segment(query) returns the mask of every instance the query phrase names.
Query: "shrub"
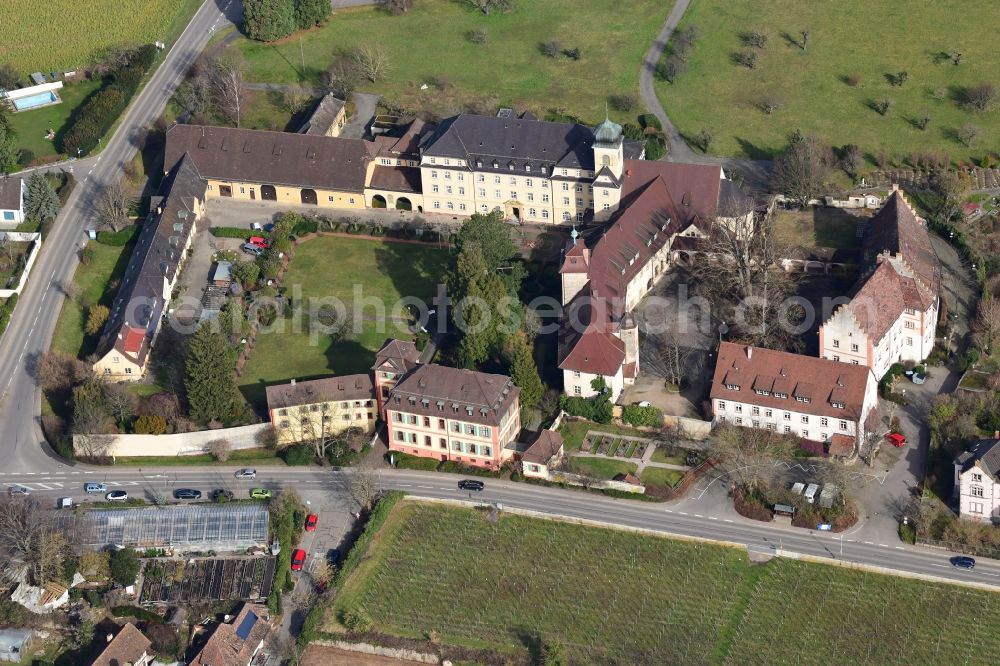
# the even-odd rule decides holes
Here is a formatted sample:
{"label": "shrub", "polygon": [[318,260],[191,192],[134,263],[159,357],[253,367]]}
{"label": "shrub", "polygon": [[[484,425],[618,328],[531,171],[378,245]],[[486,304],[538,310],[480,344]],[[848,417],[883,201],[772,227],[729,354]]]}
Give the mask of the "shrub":
{"label": "shrub", "polygon": [[163,623],[163,618],[159,615],[142,607],[124,605],[115,606],[110,609],[112,615],[116,617],[133,617],[139,620],[156,623]]}
{"label": "shrub", "polygon": [[124,587],[130,585],[134,584],[139,573],[140,563],[137,553],[132,548],[124,548],[113,553],[110,559],[110,571],[112,579]]}
{"label": "shrub", "polygon": [[211,235],[221,238],[233,238],[246,240],[255,235],[268,235],[263,232],[244,228],[232,227],[211,227],[210,230]]}
{"label": "shrub", "polygon": [[758,62],[758,53],[751,51],[743,51],[735,55],[735,61],[740,65],[749,69],[755,69]]}
{"label": "shrub", "polygon": [[686,71],[687,65],[686,61],[678,55],[674,54],[668,56],[656,66],[655,72],[657,77],[670,83],[674,83],[678,77]]}
{"label": "shrub", "polygon": [[563,53],[564,55],[572,60],[577,61],[581,59],[582,53],[580,47],[572,47],[574,48],[564,50]]}
{"label": "shrub", "polygon": [[561,44],[557,41],[551,40],[540,44],[539,48],[540,52],[547,57],[554,58],[560,54],[561,50]]}
{"label": "shrub", "polygon": [[10,297],[6,299],[0,307],[0,336],[5,331],[9,323],[10,318],[16,306],[18,299],[18,294],[15,293]]}
{"label": "shrub", "polygon": [[621,421],[635,426],[662,427],[663,423],[663,414],[661,410],[651,406],[645,407],[637,405],[628,405],[622,408]]}
{"label": "shrub", "polygon": [[335,587],[341,587],[366,555],[367,550],[394,507],[405,495],[398,491],[390,491],[381,498],[372,509],[362,532],[342,562],[335,576],[334,583]]}
{"label": "shrub", "polygon": [[968,110],[980,113],[986,112],[990,110],[995,106],[997,99],[997,91],[995,86],[991,83],[984,82],[974,85],[965,87],[960,94],[960,103],[962,107]]}
{"label": "shrub", "polygon": [[34,161],[36,157],[34,152],[29,149],[20,149],[17,158],[17,162],[20,166],[24,167],[30,165]]}
{"label": "shrub", "polygon": [[621,94],[617,95],[612,95],[609,99],[610,105],[617,110],[624,112],[628,112],[633,110],[638,105],[638,101],[635,95],[629,94]]}
{"label": "shrub", "polygon": [[100,595],[97,591],[92,589],[89,589],[84,592],[84,597],[90,605],[94,608],[98,608],[102,606],[103,602]]}
{"label": "shrub", "polygon": [[312,446],[307,444],[298,444],[300,445],[289,446],[281,451],[281,456],[287,465],[299,466],[310,464],[313,460],[315,455]]}
{"label": "shrub", "polygon": [[858,87],[863,77],[858,73],[853,73],[845,77],[846,82],[849,86],[854,87]]}
{"label": "shrub", "polygon": [[652,136],[647,138],[645,144],[645,160],[655,161],[660,159],[666,154],[667,150],[666,144],[664,140],[661,136]]}
{"label": "shrub", "polygon": [[738,489],[734,495],[734,507],[739,514],[750,519],[769,522],[773,520],[773,512],[765,505],[761,499],[745,494],[742,489]]}
{"label": "shrub", "polygon": [[350,632],[357,633],[365,633],[371,630],[374,625],[373,621],[366,611],[362,608],[354,608],[343,611],[341,615],[341,622]]}
{"label": "shrub", "polygon": [[166,433],[167,429],[167,425],[166,421],[162,416],[152,415],[141,415],[136,420],[134,426],[134,432],[137,434],[145,434],[160,435]]}
{"label": "shrub", "polygon": [[901,523],[899,525],[899,536],[901,541],[911,544],[915,544],[916,540],[916,531],[913,525],[908,523],[907,524]]}
{"label": "shrub", "polygon": [[484,29],[474,29],[476,30],[471,30],[466,33],[466,37],[469,42],[476,44],[485,44],[489,40],[487,31]]}
{"label": "shrub", "polygon": [[435,471],[438,467],[439,461],[434,458],[415,456],[397,451],[393,451],[388,455],[391,455],[396,467],[400,469],[409,469],[425,471]]}

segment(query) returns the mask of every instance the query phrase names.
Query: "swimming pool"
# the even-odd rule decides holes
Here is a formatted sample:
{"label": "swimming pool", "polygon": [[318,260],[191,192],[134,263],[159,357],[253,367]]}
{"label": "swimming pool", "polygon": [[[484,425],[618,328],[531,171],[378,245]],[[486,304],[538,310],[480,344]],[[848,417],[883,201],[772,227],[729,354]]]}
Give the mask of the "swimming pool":
{"label": "swimming pool", "polygon": [[48,91],[23,98],[12,100],[16,110],[21,111],[41,106],[59,102],[59,97],[53,92]]}

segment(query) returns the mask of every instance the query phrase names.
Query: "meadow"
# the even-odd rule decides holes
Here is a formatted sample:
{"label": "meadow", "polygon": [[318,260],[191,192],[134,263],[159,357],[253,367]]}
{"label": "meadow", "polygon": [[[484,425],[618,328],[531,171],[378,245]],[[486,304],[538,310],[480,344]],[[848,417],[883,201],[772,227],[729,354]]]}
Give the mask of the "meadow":
{"label": "meadow", "polygon": [[[355,287],[359,288],[364,301],[357,301],[363,317],[342,335],[317,334],[312,341],[306,323],[296,329],[291,319],[269,331],[259,333],[253,350],[240,378],[241,388],[251,405],[263,405],[265,388],[269,384],[336,374],[368,373],[374,360],[374,355],[388,337],[407,338],[408,315],[406,311],[396,312],[396,320],[386,321],[393,313],[393,306],[404,296],[417,297],[429,302],[435,292],[438,281],[446,272],[450,259],[447,251],[426,246],[357,238],[322,236],[298,245],[282,283],[293,300],[333,297],[345,304],[347,315],[351,314],[355,305]],[[386,317],[379,317],[374,302],[382,303]]]}
{"label": "meadow", "polygon": [[[994,46],[995,9],[978,0],[907,3],[905,11],[893,0],[843,0],[839,2],[803,2],[796,0],[693,0],[680,27],[696,25],[702,33],[690,55],[687,71],[673,84],[659,81],[657,91],[669,116],[684,136],[693,137],[705,128],[715,133],[709,152],[731,156],[768,157],[784,148],[792,131],[814,132],[831,145],[857,144],[872,163],[883,150],[889,159],[908,159],[911,153],[945,155],[956,161],[980,157],[997,146],[1000,112],[974,113],[961,108],[960,100],[966,87],[987,81],[999,86],[1000,54]],[[958,138],[961,128],[971,123],[981,132],[970,148]],[[764,48],[749,46],[745,41],[752,31],[767,36]],[[751,52],[758,54],[754,69],[737,63],[738,55]],[[893,103],[884,117],[873,109],[875,102],[887,98]],[[770,114],[761,109],[769,98],[776,106]],[[901,86],[892,82],[901,72],[907,73]],[[924,129],[919,129],[920,117],[930,118]],[[802,31],[809,32],[804,49]],[[961,53],[957,66],[951,55]]]}
{"label": "meadow", "polygon": [[360,563],[346,579],[323,629],[337,634],[343,611],[365,611],[377,631],[421,640],[435,634],[442,643],[494,650],[524,658],[536,653],[539,643],[562,642],[572,663],[611,663],[627,655],[628,663],[740,664],[825,663],[911,664],[984,663],[1000,646],[997,628],[1000,594],[785,559],[751,566],[742,550],[504,514],[495,523],[479,511],[406,501],[396,505],[376,537],[361,539],[368,552],[350,559]]}
{"label": "meadow", "polygon": [[109,47],[125,43],[150,43],[157,40],[169,43],[177,36],[203,0],[116,0],[112,3],[102,0],[47,0],[43,3],[33,0],[5,0],[0,6],[0,24],[3,28],[3,38],[0,42],[0,63],[10,62],[25,78],[34,71],[59,73],[84,68],[93,62]]}
{"label": "meadow", "polygon": [[[603,118],[609,95],[637,94],[640,64],[670,8],[657,0],[526,0],[516,2],[513,12],[484,14],[456,0],[421,0],[403,16],[392,16],[372,6],[337,10],[325,26],[271,44],[256,42],[240,37],[229,47],[241,50],[250,65],[250,80],[271,83],[318,82],[338,53],[348,53],[361,44],[380,44],[389,55],[392,67],[383,80],[363,83],[363,91],[376,93],[405,108],[449,114],[469,105],[479,105],[493,113],[496,105],[527,107],[542,115],[555,108],[594,124]],[[563,50],[580,49],[579,60],[562,54],[550,58],[539,51],[541,43],[556,40]],[[486,43],[474,43],[467,36],[476,29],[486,31]],[[637,108],[630,114],[618,113],[620,120],[634,120]]]}

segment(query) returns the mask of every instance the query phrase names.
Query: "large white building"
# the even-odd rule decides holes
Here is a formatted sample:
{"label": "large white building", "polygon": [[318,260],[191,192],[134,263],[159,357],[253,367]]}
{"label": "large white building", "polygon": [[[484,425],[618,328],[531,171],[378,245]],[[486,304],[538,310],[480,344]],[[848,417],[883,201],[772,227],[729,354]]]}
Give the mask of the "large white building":
{"label": "large white building", "polygon": [[927,358],[934,346],[939,305],[940,269],[924,220],[918,217],[899,189],[895,187],[881,210],[868,222],[863,240],[864,260],[867,271],[849,303],[838,307],[820,329],[820,355],[826,359],[871,367],[877,378],[881,378],[894,363],[906,361],[920,362]]}
{"label": "large white building", "polygon": [[847,455],[854,450],[859,433],[864,436],[868,417],[877,404],[877,383],[870,369],[861,365],[847,365],[824,359],[726,342],[721,342],[711,389],[711,399],[714,423],[764,429],[825,443],[834,455]]}
{"label": "large white building", "polygon": [[981,440],[973,443],[967,451],[962,453],[954,462],[954,491],[959,501],[959,514],[961,518],[982,521],[1000,521],[1000,433],[994,433],[994,438]]}
{"label": "large white building", "polygon": [[[605,182],[618,197],[610,204],[611,222],[601,236],[588,247],[583,241],[574,241],[567,249],[560,270],[564,311],[559,346],[559,365],[564,377],[564,392],[572,396],[593,397],[592,380],[603,376],[615,401],[639,373],[639,332],[633,311],[668,267],[674,238],[688,234],[703,236],[719,218],[720,209],[726,210],[724,223],[747,220],[752,213],[750,202],[725,175],[720,166],[660,162],[624,159],[619,170],[615,161],[621,152],[598,172],[598,182]],[[595,132],[608,146],[620,127],[606,121]],[[597,152],[598,163],[604,163],[604,154]]]}

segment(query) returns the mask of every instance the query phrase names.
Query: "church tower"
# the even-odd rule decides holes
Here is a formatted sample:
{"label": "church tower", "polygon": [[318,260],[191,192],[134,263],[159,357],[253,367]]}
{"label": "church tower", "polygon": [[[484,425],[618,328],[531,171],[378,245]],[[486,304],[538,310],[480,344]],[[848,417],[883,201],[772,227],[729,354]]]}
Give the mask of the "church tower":
{"label": "church tower", "polygon": [[593,146],[595,167],[594,194],[594,218],[600,221],[607,220],[618,207],[621,196],[621,189],[624,166],[623,135],[622,127],[607,118],[594,129],[594,142]]}

